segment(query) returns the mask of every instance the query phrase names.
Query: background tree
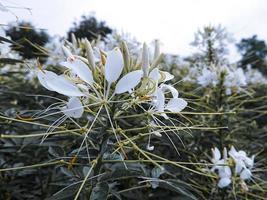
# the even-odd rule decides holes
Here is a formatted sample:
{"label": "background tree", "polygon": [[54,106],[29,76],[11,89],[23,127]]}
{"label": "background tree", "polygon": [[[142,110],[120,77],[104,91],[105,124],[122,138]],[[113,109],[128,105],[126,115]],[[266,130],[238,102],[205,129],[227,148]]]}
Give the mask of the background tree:
{"label": "background tree", "polygon": [[43,59],[47,56],[37,48],[36,47],[40,46],[44,46],[49,40],[49,36],[45,31],[41,30],[37,30],[31,23],[27,22],[20,22],[18,25],[14,26],[15,25],[10,25],[8,29],[6,30],[6,34],[11,37],[11,39],[21,45],[19,46],[13,46],[14,50],[18,51],[20,55],[27,59],[35,58],[40,57]]}
{"label": "background tree", "polygon": [[72,29],[71,27],[67,34],[68,38],[68,40],[71,40],[71,34],[73,33],[76,37],[77,38],[86,38],[90,41],[97,38],[99,35],[103,37],[104,37],[108,34],[112,33],[112,29],[107,26],[106,25],[104,21],[99,21],[93,16],[87,16],[83,15],[81,21],[77,23],[78,22],[74,22],[73,25]]}
{"label": "background tree", "polygon": [[238,50],[242,56],[242,57],[239,63],[241,67],[245,67],[249,64],[252,68],[256,68],[266,75],[267,75],[267,65],[265,61],[265,59],[267,55],[267,46],[264,40],[259,40],[257,37],[257,35],[253,35],[253,36],[249,38],[243,39],[236,45],[238,49]]}
{"label": "background tree", "polygon": [[225,55],[229,54],[228,53],[227,43],[228,45],[228,43],[233,41],[232,37],[229,35],[225,28],[224,28],[220,25],[216,26],[205,26],[202,30],[198,30],[195,34],[195,36],[194,41],[190,44],[193,46],[197,48],[198,52],[192,55],[191,57],[187,58],[187,60],[193,63],[204,63],[209,65],[213,63],[213,64],[217,64],[226,61]]}

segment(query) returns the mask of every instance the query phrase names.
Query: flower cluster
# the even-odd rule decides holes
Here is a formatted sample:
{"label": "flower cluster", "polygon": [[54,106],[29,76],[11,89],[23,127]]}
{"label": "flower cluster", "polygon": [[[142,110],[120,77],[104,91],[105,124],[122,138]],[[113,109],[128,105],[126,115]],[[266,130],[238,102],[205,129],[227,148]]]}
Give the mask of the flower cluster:
{"label": "flower cluster", "polygon": [[[123,44],[121,49],[117,47],[107,52],[99,49],[97,55],[88,40],[81,40],[82,46],[85,46],[87,58],[77,55],[80,50],[72,51],[73,46],[70,42],[68,46],[62,46],[63,51],[66,59],[59,63],[65,69],[63,74],[59,75],[51,71],[46,70],[41,66],[35,71],[37,75],[38,79],[42,86],[51,91],[67,96],[69,100],[60,109],[66,117],[74,118],[78,118],[82,117],[85,107],[88,107],[88,102],[99,104],[110,104],[112,100],[120,95],[130,95],[131,99],[134,99],[140,102],[150,103],[148,111],[154,113],[158,113],[168,120],[168,116],[163,112],[167,110],[171,112],[180,112],[187,106],[187,102],[183,99],[178,97],[179,93],[174,87],[165,83],[175,77],[169,73],[158,69],[157,65],[159,54],[155,55],[153,60],[149,59],[149,50],[146,44],[143,45],[141,63],[131,64],[133,59],[130,56],[127,49],[126,43]],[[166,92],[171,92],[172,98],[166,98]]]}
{"label": "flower cluster", "polygon": [[230,68],[229,66],[213,66],[209,68],[205,67],[204,67],[201,72],[197,79],[198,84],[204,87],[209,86],[215,86],[219,84],[220,80],[220,79],[224,77],[223,86],[225,87],[225,91],[227,95],[231,95],[234,91],[235,92],[239,93],[242,89],[243,87],[247,86],[247,83],[244,71],[240,68],[236,68],[234,67]]}
{"label": "flower cluster", "polygon": [[190,66],[184,63],[178,66],[177,75],[183,77],[183,81],[191,83],[195,83],[203,87],[215,87],[222,83],[225,90],[225,95],[230,95],[234,93],[239,93],[245,89],[249,86],[258,85],[262,85],[267,84],[267,79],[263,75],[263,74],[256,69],[252,69],[249,65],[245,70],[234,65],[226,65],[220,66],[216,65],[210,66],[202,65],[194,66]]}
{"label": "flower cluster", "polygon": [[[238,151],[232,146],[229,152],[227,154],[227,150],[228,149],[224,148],[223,153],[223,158],[217,147],[213,148],[212,150],[213,156],[212,160],[213,166],[211,169],[212,172],[217,172],[219,177],[218,187],[222,188],[226,187],[231,184],[233,176],[233,173],[235,177],[239,176],[239,178],[243,181],[251,179],[252,175],[251,169],[253,168],[254,164],[254,157],[256,156],[248,157],[246,153],[247,152],[241,151],[243,150]],[[234,169],[231,167],[234,166]]]}

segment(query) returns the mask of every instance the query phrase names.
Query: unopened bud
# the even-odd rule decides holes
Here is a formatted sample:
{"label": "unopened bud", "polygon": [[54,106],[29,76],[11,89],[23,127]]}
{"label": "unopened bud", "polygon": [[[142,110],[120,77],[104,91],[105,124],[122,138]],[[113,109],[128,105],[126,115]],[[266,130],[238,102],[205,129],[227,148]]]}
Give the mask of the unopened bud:
{"label": "unopened bud", "polygon": [[227,160],[227,151],[226,147],[224,147],[223,152],[223,156],[224,160]]}
{"label": "unopened bud", "polygon": [[147,77],[149,72],[149,55],[148,48],[145,42],[143,45],[142,60],[142,67],[144,74],[145,77]]}
{"label": "unopened bud", "polygon": [[91,68],[94,69],[95,67],[95,60],[92,47],[89,41],[87,40],[89,39],[85,39],[85,44],[87,56],[88,61]]}
{"label": "unopened bud", "polygon": [[75,33],[71,33],[71,41],[75,48],[76,47],[77,48],[78,47],[78,43],[76,38],[74,34]]}
{"label": "unopened bud", "polygon": [[160,55],[160,47],[159,40],[155,40],[155,44],[154,55],[154,60],[156,60]]}
{"label": "unopened bud", "polygon": [[71,52],[68,48],[63,45],[62,48],[64,55],[68,58],[73,56]]}
{"label": "unopened bud", "polygon": [[162,137],[162,134],[160,132],[156,131],[152,133],[154,134],[154,135],[158,137]]}
{"label": "unopened bud", "polygon": [[121,44],[122,53],[124,61],[125,69],[127,69],[127,71],[131,71],[129,70],[130,64],[130,56],[129,52],[128,47],[125,41],[124,40]]}

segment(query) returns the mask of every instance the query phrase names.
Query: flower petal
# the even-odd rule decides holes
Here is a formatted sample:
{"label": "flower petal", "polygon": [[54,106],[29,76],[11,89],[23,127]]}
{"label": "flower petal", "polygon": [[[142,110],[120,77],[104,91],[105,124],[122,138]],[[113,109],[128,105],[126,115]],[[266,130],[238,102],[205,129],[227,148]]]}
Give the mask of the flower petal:
{"label": "flower petal", "polygon": [[105,67],[105,77],[109,84],[116,81],[119,77],[120,76],[123,69],[123,57],[121,51],[118,49],[120,48],[116,48],[111,51],[107,53],[107,57]]}
{"label": "flower petal", "polygon": [[159,68],[154,68],[149,74],[149,78],[153,79],[154,81],[158,81],[161,77],[160,73],[158,69]]}
{"label": "flower petal", "polygon": [[73,98],[70,98],[68,102],[64,108],[62,109],[64,114],[69,117],[76,118],[80,118],[82,115],[84,111],[83,105],[82,104],[79,98],[75,97],[71,97]]}
{"label": "flower petal", "polygon": [[235,173],[240,174],[242,169],[246,166],[244,164],[243,161],[239,160],[235,160]]}
{"label": "flower petal", "polygon": [[165,109],[170,111],[173,112],[179,112],[183,110],[187,105],[187,103],[184,99],[180,98],[172,98],[167,104],[165,108]]}
{"label": "flower petal", "polygon": [[[219,169],[219,177],[222,178],[227,177],[231,177],[232,173],[231,168],[228,166],[221,166]],[[225,162],[224,164],[226,164]]]}
{"label": "flower petal", "polygon": [[53,72],[51,72],[46,70],[40,71],[42,70],[38,70],[37,75],[39,81],[42,86],[51,91],[55,91],[52,88],[48,86],[47,81],[49,81],[49,79],[53,78],[57,78],[58,75]]}
{"label": "flower petal", "polygon": [[159,88],[156,93],[156,98],[155,107],[158,112],[164,112],[165,100],[164,91],[163,93],[162,89]]}
{"label": "flower petal", "polygon": [[115,89],[115,93],[120,94],[125,92],[130,91],[136,86],[139,84],[143,75],[143,74],[142,70],[137,70],[129,73],[122,77],[118,82]]}
{"label": "flower petal", "polygon": [[85,96],[75,85],[63,77],[61,76],[57,76],[56,78],[52,78],[46,81],[48,87],[52,89],[52,90],[64,95],[69,96]]}
{"label": "flower petal", "polygon": [[241,173],[240,176],[240,177],[242,180],[246,180],[251,178],[252,174],[250,170],[246,168],[244,168]]}
{"label": "flower petal", "polygon": [[218,187],[221,188],[227,187],[231,182],[231,179],[228,177],[224,177],[226,178],[221,178],[218,183]]}
{"label": "flower petal", "polygon": [[168,81],[174,78],[174,76],[168,72],[164,71],[161,72],[164,74],[165,78],[163,81],[164,82]]}
{"label": "flower petal", "polygon": [[173,86],[168,85],[164,84],[161,84],[161,87],[164,92],[167,90],[169,90],[172,94],[173,98],[178,98],[179,93],[178,92]]}
{"label": "flower petal", "polygon": [[213,158],[212,161],[214,163],[218,162],[221,158],[221,154],[218,148],[216,147],[212,149]]}
{"label": "flower petal", "polygon": [[71,69],[74,73],[82,79],[82,80],[91,85],[93,82],[93,76],[91,71],[87,65],[82,61],[80,59],[76,59],[72,61],[62,62],[61,64],[66,67]]}

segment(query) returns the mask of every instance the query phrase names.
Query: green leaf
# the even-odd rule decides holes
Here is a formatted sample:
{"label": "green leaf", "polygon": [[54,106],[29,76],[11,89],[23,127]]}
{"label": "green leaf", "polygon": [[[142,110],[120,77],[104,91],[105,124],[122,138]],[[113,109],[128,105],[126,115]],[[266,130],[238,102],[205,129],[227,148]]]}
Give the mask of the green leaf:
{"label": "green leaf", "polygon": [[0,44],[1,42],[5,42],[13,44],[16,42],[13,42],[13,41],[1,36],[0,37]]}
{"label": "green leaf", "polygon": [[192,200],[197,200],[197,199],[189,190],[188,191],[189,187],[185,182],[177,180],[169,180],[167,181],[160,181],[159,183],[159,187],[167,189],[178,193],[182,195],[183,196],[187,197]]}
{"label": "green leaf", "polygon": [[59,157],[65,156],[64,155],[64,151],[61,147],[57,146],[52,146],[54,147],[50,146],[49,147],[48,152],[53,156],[58,158]]}
{"label": "green leaf", "polygon": [[93,189],[90,196],[90,200],[106,200],[108,196],[109,192],[109,185],[105,182],[100,182],[102,183],[98,183]]}
{"label": "green leaf", "polygon": [[6,64],[13,64],[20,63],[24,63],[24,61],[22,60],[7,58],[0,58],[0,65],[1,63]]}

